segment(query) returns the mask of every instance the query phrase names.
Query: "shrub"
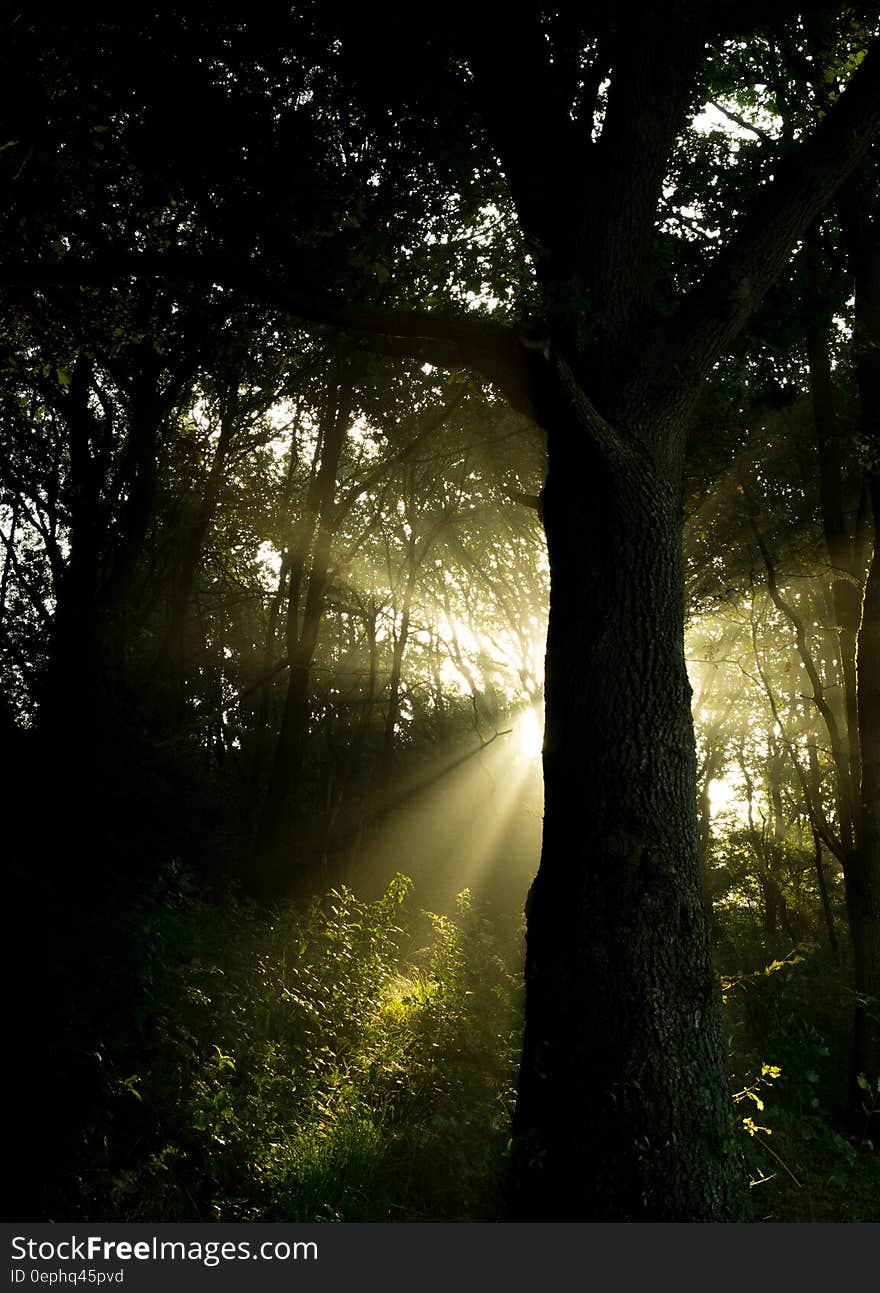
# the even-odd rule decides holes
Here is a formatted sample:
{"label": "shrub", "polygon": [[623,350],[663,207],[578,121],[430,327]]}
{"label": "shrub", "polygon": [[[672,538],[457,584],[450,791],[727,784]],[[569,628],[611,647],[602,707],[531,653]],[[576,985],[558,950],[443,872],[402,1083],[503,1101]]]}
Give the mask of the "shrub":
{"label": "shrub", "polygon": [[461,1219],[496,1215],[511,1111],[520,1019],[517,930],[495,928],[463,894],[449,916],[412,911],[409,880],[397,875],[379,901],[366,903],[342,886],[304,912],[279,907],[270,918],[237,900],[210,903],[182,884],[142,912],[137,929],[140,994],[132,1009],[131,1029],[108,1044],[102,1057],[107,1109],[90,1142],[91,1169],[81,1173],[79,1214],[115,1220],[315,1220]]}

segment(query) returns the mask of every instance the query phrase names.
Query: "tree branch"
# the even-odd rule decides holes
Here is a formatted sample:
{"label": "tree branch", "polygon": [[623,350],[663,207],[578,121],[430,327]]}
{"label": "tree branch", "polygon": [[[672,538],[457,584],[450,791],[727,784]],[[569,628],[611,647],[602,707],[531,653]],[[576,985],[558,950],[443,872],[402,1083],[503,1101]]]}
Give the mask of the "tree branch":
{"label": "tree branch", "polygon": [[774,144],[776,141],[773,136],[741,115],[734,112],[714,99],[709,99],[708,103],[732,123],[749,132],[768,144]]}
{"label": "tree branch", "polygon": [[849,754],[842,739],[836,716],[825,699],[822,681],[807,642],[807,634],[803,619],[792,605],[784,598],[779,590],[775,567],[769,550],[758,525],[752,500],[746,495],[750,510],[750,523],[767,575],[768,592],[775,607],[786,619],[794,630],[796,648],[812,688],[812,700],[823,719],[829,738],[839,786],[839,808],[844,844],[852,844],[854,789],[852,784]]}
{"label": "tree branch", "polygon": [[359,335],[370,348],[382,354],[428,362],[442,368],[470,368],[494,383],[516,410],[534,416],[530,357],[512,328],[482,316],[453,314],[415,309],[380,310],[337,303],[319,291],[301,289],[267,273],[251,262],[184,252],[148,253],[109,251],[91,260],[67,255],[56,261],[0,264],[0,285],[36,288],[54,285],[117,285],[126,278],[153,277],[224,288],[277,307],[304,323],[324,325]]}
{"label": "tree branch", "polygon": [[500,485],[498,491],[511,501],[519,503],[528,508],[537,512],[540,516],[542,512],[542,504],[540,495],[532,494],[527,492],[514,489],[505,485]]}
{"label": "tree branch", "polygon": [[819,798],[814,796],[802,765],[798,757],[795,745],[782,720],[777,701],[762,663],[758,647],[756,622],[752,611],[751,628],[753,652],[759,676],[775,723],[798,780],[812,828],[817,832],[833,855],[842,863],[846,861],[847,851],[842,841],[838,839],[830,828]]}
{"label": "tree branch", "polygon": [[880,42],[876,40],[839,100],[810,136],[793,148],[777,167],[775,179],[763,188],[741,222],[739,230],[713,260],[699,284],[688,293],[665,332],[665,340],[651,360],[657,373],[666,372],[671,383],[685,382],[691,400],[698,384],[733,341],[786,263],[796,242],[863,158],[880,131]]}
{"label": "tree branch", "polygon": [[570,271],[574,235],[579,222],[582,198],[578,191],[576,160],[583,146],[564,97],[566,78],[549,62],[546,35],[536,7],[525,7],[501,20],[496,12],[474,20],[478,9],[468,13],[462,41],[474,75],[477,104],[501,163],[525,236],[535,257],[556,278]]}
{"label": "tree branch", "polygon": [[603,315],[603,331],[613,352],[622,337],[631,337],[634,325],[642,318],[651,292],[649,266],[655,234],[656,213],[674,142],[686,122],[688,104],[704,50],[706,15],[687,3],[674,6],[645,6],[633,24],[616,32],[613,45],[611,76],[601,134],[585,160],[585,219],[579,231],[578,267]]}
{"label": "tree branch", "polygon": [[161,742],[156,747],[160,749],[175,745],[206,728],[235,708],[239,703],[274,679],[280,673],[289,668],[289,660],[285,658],[280,660],[255,681],[242,689],[220,707],[214,708],[206,715],[200,717]]}

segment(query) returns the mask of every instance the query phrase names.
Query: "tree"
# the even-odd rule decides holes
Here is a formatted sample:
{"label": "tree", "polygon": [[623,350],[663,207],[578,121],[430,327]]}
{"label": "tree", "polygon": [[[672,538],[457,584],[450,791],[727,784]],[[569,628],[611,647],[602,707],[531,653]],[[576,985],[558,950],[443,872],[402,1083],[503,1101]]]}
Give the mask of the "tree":
{"label": "tree", "polygon": [[[538,349],[516,364],[515,399],[525,389],[548,436],[548,476],[543,501],[552,576],[546,688],[545,825],[541,865],[529,899],[526,1032],[515,1128],[515,1214],[530,1217],[723,1217],[737,1213],[737,1173],[727,1138],[729,1123],[696,856],[693,745],[681,639],[683,596],[679,507],[686,430],[703,380],[783,267],[795,241],[858,160],[878,122],[876,52],[821,129],[788,158],[699,282],[676,303],[670,282],[658,283],[654,215],[672,148],[693,92],[709,21],[694,8],[643,8],[635,34],[611,22],[593,33],[591,75],[581,79],[574,36],[560,18],[468,33],[465,41],[483,119],[501,161],[542,288],[544,332]],[[596,121],[599,83],[611,72],[600,130]],[[536,89],[526,102],[511,89],[525,84]]]}

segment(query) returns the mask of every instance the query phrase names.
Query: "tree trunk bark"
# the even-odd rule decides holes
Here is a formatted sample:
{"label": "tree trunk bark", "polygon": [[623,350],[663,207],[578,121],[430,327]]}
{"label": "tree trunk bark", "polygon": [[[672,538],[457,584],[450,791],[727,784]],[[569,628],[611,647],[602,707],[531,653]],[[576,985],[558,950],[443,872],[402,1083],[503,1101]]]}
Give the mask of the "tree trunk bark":
{"label": "tree trunk bark", "polygon": [[511,1213],[519,1219],[727,1221],[741,1217],[745,1199],[698,863],[694,740],[683,641],[683,571],[678,490],[651,471],[624,479],[578,447],[575,429],[552,449],[544,502],[551,575],[546,691],[545,816],[541,864],[528,900],[525,1037],[514,1128]]}

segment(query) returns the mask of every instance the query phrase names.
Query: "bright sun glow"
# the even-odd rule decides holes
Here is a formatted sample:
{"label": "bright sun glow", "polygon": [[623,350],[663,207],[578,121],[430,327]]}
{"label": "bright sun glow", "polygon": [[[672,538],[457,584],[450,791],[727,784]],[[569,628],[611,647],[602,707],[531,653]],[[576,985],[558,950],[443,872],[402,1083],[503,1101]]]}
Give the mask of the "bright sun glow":
{"label": "bright sun glow", "polygon": [[709,801],[713,815],[730,808],[731,804],[738,796],[738,788],[726,778],[712,780],[709,785]]}
{"label": "bright sun glow", "polygon": [[516,729],[522,754],[528,758],[536,758],[541,754],[543,742],[543,734],[541,722],[535,709],[531,707],[524,712],[517,725]]}

